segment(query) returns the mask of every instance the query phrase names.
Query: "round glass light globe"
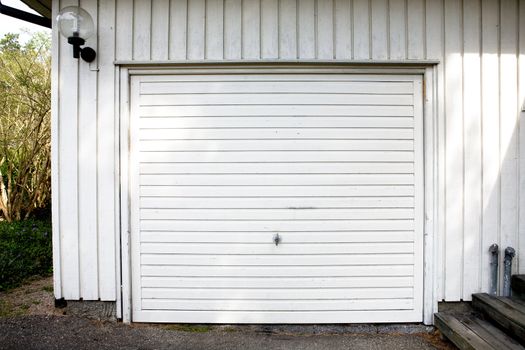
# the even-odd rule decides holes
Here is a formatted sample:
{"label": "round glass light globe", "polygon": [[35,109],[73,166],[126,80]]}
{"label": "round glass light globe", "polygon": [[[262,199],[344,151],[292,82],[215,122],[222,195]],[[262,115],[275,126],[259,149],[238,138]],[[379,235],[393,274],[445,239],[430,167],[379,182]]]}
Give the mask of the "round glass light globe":
{"label": "round glass light globe", "polygon": [[69,6],[61,10],[57,16],[57,22],[60,33],[67,38],[74,37],[79,37],[83,39],[86,39],[90,37],[94,34],[94,25],[92,17],[82,8],[75,6]]}

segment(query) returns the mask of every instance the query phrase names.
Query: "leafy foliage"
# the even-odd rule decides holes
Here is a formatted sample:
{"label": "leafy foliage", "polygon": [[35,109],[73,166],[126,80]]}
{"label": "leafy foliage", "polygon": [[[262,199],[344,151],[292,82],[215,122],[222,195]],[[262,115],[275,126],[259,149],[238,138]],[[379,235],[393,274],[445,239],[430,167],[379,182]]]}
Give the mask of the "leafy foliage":
{"label": "leafy foliage", "polygon": [[25,221],[8,222],[4,221],[0,223],[0,291],[16,287],[29,277],[36,275],[46,276],[52,273],[52,243],[51,220],[38,220],[30,219]]}
{"label": "leafy foliage", "polygon": [[25,44],[21,44],[17,34],[8,34],[0,40],[0,215],[4,220],[11,221],[29,218],[34,211],[49,206],[51,193],[50,182],[50,106],[51,102],[50,81],[50,40],[47,34],[37,33]]}

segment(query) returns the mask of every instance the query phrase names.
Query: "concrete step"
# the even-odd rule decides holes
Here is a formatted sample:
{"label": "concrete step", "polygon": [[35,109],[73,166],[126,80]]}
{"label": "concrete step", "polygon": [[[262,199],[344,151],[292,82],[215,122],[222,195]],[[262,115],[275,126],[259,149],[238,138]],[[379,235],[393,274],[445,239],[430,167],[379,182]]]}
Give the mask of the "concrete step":
{"label": "concrete step", "polygon": [[513,275],[511,281],[512,295],[517,298],[524,299],[525,299],[525,275]]}
{"label": "concrete step", "polygon": [[441,312],[435,314],[435,324],[442,334],[452,342],[460,349],[492,350],[496,349],[517,350],[524,350],[525,348],[516,341],[490,323],[473,315],[462,315],[460,316]]}
{"label": "concrete step", "polygon": [[483,293],[473,294],[472,304],[475,310],[477,310],[483,314],[497,325],[508,334],[512,336],[520,342],[525,344],[525,301],[516,298],[498,297]]}

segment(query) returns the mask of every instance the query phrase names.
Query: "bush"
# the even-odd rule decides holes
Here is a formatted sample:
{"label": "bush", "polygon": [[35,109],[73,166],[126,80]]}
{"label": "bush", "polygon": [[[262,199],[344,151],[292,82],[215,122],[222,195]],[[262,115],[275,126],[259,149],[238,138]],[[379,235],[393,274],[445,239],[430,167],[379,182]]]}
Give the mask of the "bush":
{"label": "bush", "polygon": [[17,221],[29,218],[35,210],[40,210],[49,206],[51,195],[50,144],[50,100],[50,44],[49,35],[36,33],[29,42],[22,45],[17,34],[7,34],[0,41],[0,216],[7,221]]}
{"label": "bush", "polygon": [[52,272],[52,241],[51,220],[44,220],[28,219],[30,220],[10,222],[0,221],[0,291],[16,287],[29,277],[37,275],[44,276],[49,276]]}

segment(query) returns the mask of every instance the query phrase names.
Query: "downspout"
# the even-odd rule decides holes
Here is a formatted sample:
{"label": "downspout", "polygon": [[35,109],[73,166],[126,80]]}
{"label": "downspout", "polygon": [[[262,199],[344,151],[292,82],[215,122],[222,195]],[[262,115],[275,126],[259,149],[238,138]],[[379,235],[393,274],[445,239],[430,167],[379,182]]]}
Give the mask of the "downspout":
{"label": "downspout", "polygon": [[490,258],[490,282],[489,293],[494,296],[497,295],[498,275],[498,268],[499,252],[499,248],[497,244],[493,244],[489,247],[489,251],[491,255]]}
{"label": "downspout", "polygon": [[508,247],[505,249],[504,264],[504,268],[503,291],[503,296],[506,297],[510,297],[511,293],[511,289],[512,261],[515,255],[515,251],[512,247]]}

